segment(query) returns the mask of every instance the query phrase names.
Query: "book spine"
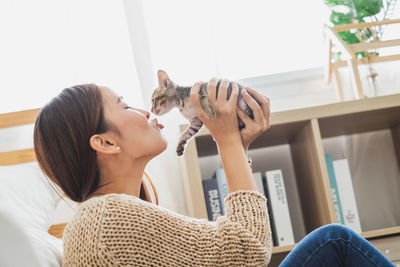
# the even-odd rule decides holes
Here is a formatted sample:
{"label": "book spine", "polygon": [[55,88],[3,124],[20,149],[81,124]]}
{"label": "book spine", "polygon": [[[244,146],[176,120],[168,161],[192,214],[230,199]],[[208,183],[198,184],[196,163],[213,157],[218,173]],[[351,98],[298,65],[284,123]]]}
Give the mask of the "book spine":
{"label": "book spine", "polygon": [[222,211],[221,207],[220,200],[217,183],[216,179],[210,179],[206,180],[202,180],[204,192],[208,217],[209,221],[214,221],[220,216],[222,216]]}
{"label": "book spine", "polygon": [[261,172],[257,172],[253,173],[253,176],[257,186],[258,192],[264,196],[266,196],[264,188],[263,179],[262,181],[262,176]]}
{"label": "book spine", "polygon": [[224,200],[227,196],[229,192],[226,178],[225,173],[223,168],[219,168],[216,172],[216,177],[218,188],[220,199],[222,214],[225,214],[225,205]]}
{"label": "book spine", "polygon": [[330,154],[326,154],[325,157],[328,173],[330,184],[332,195],[336,218],[337,223],[344,224],[345,224],[343,216],[343,212],[340,199],[339,191],[337,185],[336,178],[333,165],[332,159],[332,155]]}
{"label": "book spine", "polygon": [[269,219],[271,231],[273,246],[279,246],[276,233],[276,229],[275,224],[274,217],[272,209],[271,201],[270,200],[270,196],[268,188],[268,183],[267,183],[265,175],[262,175],[263,182],[265,195],[267,200],[267,210],[269,215]]}
{"label": "book spine", "polygon": [[356,202],[350,170],[347,158],[333,161],[334,170],[336,178],[337,187],[340,194],[340,200],[343,212],[343,216],[345,225],[349,227],[358,233],[362,232],[361,231],[361,226]]}
{"label": "book spine", "polygon": [[274,219],[277,237],[279,246],[288,245],[294,243],[294,238],[289,209],[286,194],[282,172],[279,168],[279,170],[266,171],[266,178],[270,197],[270,201],[274,215]]}

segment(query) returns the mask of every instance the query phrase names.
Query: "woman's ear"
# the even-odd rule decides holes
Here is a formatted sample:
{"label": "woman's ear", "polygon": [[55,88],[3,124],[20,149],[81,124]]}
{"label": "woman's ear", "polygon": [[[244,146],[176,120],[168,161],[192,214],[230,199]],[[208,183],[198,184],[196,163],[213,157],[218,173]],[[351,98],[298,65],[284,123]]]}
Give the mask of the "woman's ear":
{"label": "woman's ear", "polygon": [[93,135],[90,139],[90,146],[96,151],[105,154],[113,155],[111,154],[117,154],[121,152],[120,148],[115,141],[111,139],[104,135],[96,134],[97,135]]}

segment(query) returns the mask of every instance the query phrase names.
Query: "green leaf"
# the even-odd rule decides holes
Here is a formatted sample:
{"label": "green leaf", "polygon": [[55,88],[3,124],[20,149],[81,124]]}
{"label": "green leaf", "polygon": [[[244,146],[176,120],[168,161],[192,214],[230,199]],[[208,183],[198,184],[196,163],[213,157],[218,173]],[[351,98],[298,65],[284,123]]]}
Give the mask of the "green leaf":
{"label": "green leaf", "polygon": [[379,13],[381,10],[383,6],[383,1],[381,0],[354,0],[354,5],[359,19],[366,17],[372,16]]}
{"label": "green leaf", "polygon": [[338,32],[338,34],[343,40],[346,44],[352,44],[359,43],[360,41],[356,36],[354,33],[350,33],[349,31],[345,31],[341,32]]}
{"label": "green leaf", "polygon": [[353,14],[351,13],[352,12],[344,14],[346,13],[337,12],[333,10],[332,11],[330,17],[330,21],[335,25],[351,24],[353,20]]}

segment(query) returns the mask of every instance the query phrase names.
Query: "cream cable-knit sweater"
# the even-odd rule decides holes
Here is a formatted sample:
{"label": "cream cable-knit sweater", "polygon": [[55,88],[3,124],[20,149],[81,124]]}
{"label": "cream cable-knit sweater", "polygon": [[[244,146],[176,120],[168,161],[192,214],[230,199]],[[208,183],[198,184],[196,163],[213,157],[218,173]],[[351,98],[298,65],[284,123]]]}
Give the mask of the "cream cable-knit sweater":
{"label": "cream cable-knit sweater", "polygon": [[218,218],[215,222],[183,216],[165,208],[142,200],[134,196],[123,194],[110,194],[92,198],[80,205],[74,217],[67,225],[64,232],[64,260],[65,266],[266,266],[270,260],[272,248],[270,227],[265,197],[255,191],[240,190],[230,194],[225,198],[226,215]]}

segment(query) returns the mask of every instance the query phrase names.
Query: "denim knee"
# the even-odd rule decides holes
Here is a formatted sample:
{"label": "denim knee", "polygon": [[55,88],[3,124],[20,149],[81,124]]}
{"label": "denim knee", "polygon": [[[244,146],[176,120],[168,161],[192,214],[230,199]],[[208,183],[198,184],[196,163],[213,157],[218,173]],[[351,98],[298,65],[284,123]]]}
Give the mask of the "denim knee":
{"label": "denim knee", "polygon": [[331,223],[333,224],[328,224],[318,228],[314,230],[315,234],[320,235],[327,237],[329,237],[329,239],[336,239],[340,238],[348,241],[355,232],[350,228],[344,225],[335,223]]}

